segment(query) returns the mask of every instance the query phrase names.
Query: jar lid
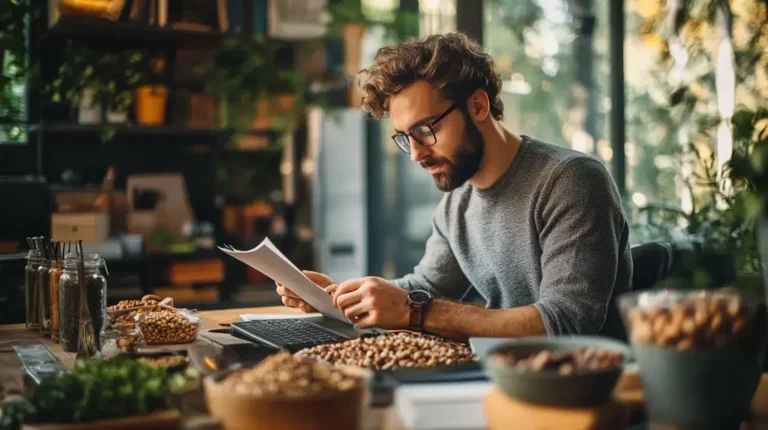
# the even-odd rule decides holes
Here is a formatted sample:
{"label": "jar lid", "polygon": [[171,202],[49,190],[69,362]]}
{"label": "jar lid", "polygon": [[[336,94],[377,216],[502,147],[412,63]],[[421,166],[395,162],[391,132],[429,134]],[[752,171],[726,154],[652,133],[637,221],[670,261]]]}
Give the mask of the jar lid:
{"label": "jar lid", "polygon": [[[103,266],[106,271],[106,261],[97,254],[84,254],[83,259],[84,267],[90,269],[97,269]],[[65,256],[63,260],[62,265],[64,269],[72,269],[76,270],[78,266],[78,260],[75,254],[70,253]]]}

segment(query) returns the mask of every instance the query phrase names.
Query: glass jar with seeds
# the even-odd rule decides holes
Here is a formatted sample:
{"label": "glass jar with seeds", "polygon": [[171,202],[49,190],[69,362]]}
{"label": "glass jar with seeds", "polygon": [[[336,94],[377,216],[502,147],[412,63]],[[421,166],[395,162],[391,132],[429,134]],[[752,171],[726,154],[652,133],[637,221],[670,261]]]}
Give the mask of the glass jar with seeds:
{"label": "glass jar with seeds", "polygon": [[51,312],[50,317],[51,325],[51,338],[53,342],[58,343],[60,334],[59,297],[59,281],[62,271],[60,258],[59,260],[53,262],[48,274],[49,278],[51,306],[50,305]]}
{"label": "glass jar with seeds", "polygon": [[39,324],[40,320],[39,315],[39,292],[38,273],[42,258],[42,253],[37,249],[32,248],[27,255],[27,264],[25,268],[25,325],[28,330],[39,330]]}
{"label": "glass jar with seeds", "polygon": [[37,277],[39,289],[39,302],[38,300],[39,309],[38,313],[39,319],[39,329],[41,334],[45,337],[50,337],[51,333],[51,300],[50,277],[49,272],[52,265],[52,260],[46,258],[42,260],[38,269],[38,273]]}
{"label": "glass jar with seeds", "polygon": [[[78,275],[77,260],[73,254],[69,254],[63,261],[62,273],[59,279],[59,306],[60,328],[60,342],[65,350],[71,352],[78,352],[78,346],[80,298]],[[94,333],[100,333],[106,316],[107,281],[99,269],[104,265],[104,261],[98,254],[89,254],[84,256],[86,301],[93,325]],[[100,349],[98,336],[96,336],[96,347]]]}

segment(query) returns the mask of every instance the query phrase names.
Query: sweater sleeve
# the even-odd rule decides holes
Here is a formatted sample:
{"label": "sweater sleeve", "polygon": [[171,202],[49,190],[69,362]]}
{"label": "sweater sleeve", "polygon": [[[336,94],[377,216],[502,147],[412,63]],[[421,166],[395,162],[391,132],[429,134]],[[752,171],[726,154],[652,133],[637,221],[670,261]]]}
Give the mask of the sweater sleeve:
{"label": "sweater sleeve", "polygon": [[626,225],[618,192],[614,183],[606,169],[598,160],[587,157],[578,157],[563,162],[555,169],[535,209],[539,232],[542,277],[539,300],[533,305],[540,311],[548,335],[571,334],[596,334],[604,324],[618,269],[622,233]]}
{"label": "sweater sleeve", "polygon": [[462,271],[456,259],[446,236],[446,206],[447,198],[443,198],[435,211],[432,222],[432,232],[426,243],[425,254],[412,273],[392,282],[405,290],[413,290],[420,289],[428,291],[434,297],[441,297],[458,300],[466,293],[469,283]]}

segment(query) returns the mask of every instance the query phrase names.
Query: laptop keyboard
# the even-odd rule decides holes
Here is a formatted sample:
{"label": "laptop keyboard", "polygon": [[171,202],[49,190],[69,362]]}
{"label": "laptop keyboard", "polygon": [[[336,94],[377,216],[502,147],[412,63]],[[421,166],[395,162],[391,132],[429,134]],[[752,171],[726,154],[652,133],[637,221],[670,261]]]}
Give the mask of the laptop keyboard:
{"label": "laptop keyboard", "polygon": [[274,320],[257,320],[233,323],[230,328],[234,332],[251,340],[284,349],[297,350],[321,344],[341,342],[349,339],[345,336],[335,333],[311,322],[300,319],[276,319]]}

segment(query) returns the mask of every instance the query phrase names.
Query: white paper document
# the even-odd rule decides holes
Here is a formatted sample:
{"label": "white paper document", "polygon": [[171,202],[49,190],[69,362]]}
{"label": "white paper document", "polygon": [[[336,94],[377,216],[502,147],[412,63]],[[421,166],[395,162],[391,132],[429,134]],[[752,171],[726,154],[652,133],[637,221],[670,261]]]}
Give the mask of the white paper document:
{"label": "white paper document", "polygon": [[321,317],[323,315],[320,313],[303,313],[301,314],[240,314],[240,317],[245,321],[265,320],[288,319],[305,319],[317,317]]}
{"label": "white paper document", "polygon": [[239,260],[290,289],[303,300],[316,309],[323,315],[351,324],[349,320],[333,305],[331,296],[315,284],[288,259],[279,250],[269,239],[265,238],[259,245],[249,251],[240,251],[219,247],[222,251]]}

